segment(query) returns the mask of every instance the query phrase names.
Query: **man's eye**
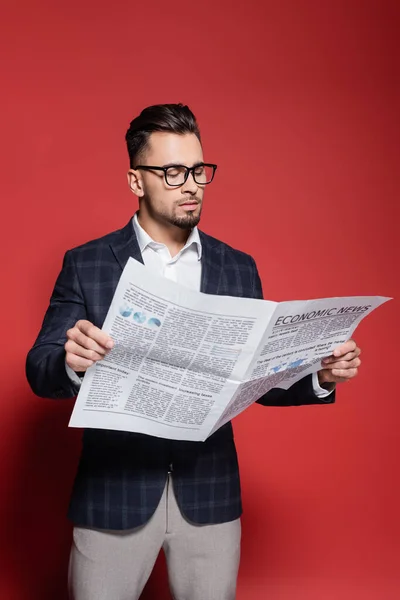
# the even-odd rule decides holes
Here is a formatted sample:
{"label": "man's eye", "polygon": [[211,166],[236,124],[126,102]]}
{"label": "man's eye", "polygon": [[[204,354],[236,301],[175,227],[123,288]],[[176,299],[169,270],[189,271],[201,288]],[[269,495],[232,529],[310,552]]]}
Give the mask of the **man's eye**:
{"label": "man's eye", "polygon": [[195,175],[203,175],[205,170],[204,167],[205,166],[200,166],[195,169]]}
{"label": "man's eye", "polygon": [[178,177],[180,175],[181,171],[182,170],[177,169],[173,168],[175,169],[168,169],[168,173],[167,171],[168,177]]}

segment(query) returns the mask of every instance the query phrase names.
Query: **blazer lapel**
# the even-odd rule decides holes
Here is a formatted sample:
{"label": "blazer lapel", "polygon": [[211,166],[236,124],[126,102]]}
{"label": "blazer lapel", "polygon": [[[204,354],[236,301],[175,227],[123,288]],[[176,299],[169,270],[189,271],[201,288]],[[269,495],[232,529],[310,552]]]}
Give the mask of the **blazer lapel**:
{"label": "blazer lapel", "polygon": [[212,294],[218,294],[222,293],[223,281],[222,282],[223,268],[223,256],[220,248],[214,243],[212,238],[200,231],[199,231],[202,247],[202,265],[201,288],[201,292]]}
{"label": "blazer lapel", "polygon": [[131,219],[126,226],[118,232],[115,238],[110,244],[111,249],[120,266],[121,270],[123,270],[130,256],[131,257],[142,263],[144,262],[142,257]]}

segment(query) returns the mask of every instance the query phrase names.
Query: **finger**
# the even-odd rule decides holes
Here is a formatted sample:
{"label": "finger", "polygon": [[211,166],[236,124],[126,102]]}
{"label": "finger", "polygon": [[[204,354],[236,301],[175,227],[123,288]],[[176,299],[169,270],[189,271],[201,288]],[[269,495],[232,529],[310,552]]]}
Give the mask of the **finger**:
{"label": "finger", "polygon": [[361,354],[361,349],[357,347],[353,352],[350,352],[342,356],[336,356],[332,355],[323,359],[322,361],[324,365],[336,362],[339,360],[348,360],[346,361],[352,360],[357,357]]}
{"label": "finger", "polygon": [[336,357],[344,355],[350,352],[354,352],[356,350],[357,346],[356,342],[354,340],[350,339],[342,345],[334,349],[333,354]]}
{"label": "finger", "polygon": [[342,370],[354,368],[359,368],[361,364],[361,360],[357,357],[352,360],[342,360],[333,362],[328,364],[324,364],[324,368],[330,370]]}
{"label": "finger", "polygon": [[85,359],[69,353],[66,353],[66,362],[70,368],[76,372],[85,372],[88,368],[94,364],[93,361]]}
{"label": "finger", "polygon": [[68,340],[64,347],[67,353],[93,361],[97,361],[104,358],[104,353],[99,353],[94,350],[88,349],[83,347],[72,340]]}
{"label": "finger", "polygon": [[343,383],[348,381],[348,379],[347,378],[343,378],[336,376],[332,375],[332,373],[330,370],[328,373],[324,375],[323,380],[320,380],[324,383]]}
{"label": "finger", "polygon": [[320,381],[324,383],[335,383],[344,382],[348,381],[353,378],[358,374],[358,368],[354,368],[352,369],[336,369],[332,370],[328,369],[324,369],[319,372],[320,376]]}
{"label": "finger", "polygon": [[327,383],[337,383],[343,381],[339,378],[333,375],[331,370],[324,369],[318,372],[320,384]]}
{"label": "finger", "polygon": [[100,329],[88,321],[84,320],[81,320],[76,323],[76,327],[88,337],[92,339],[105,348],[113,348],[114,343],[111,337]]}
{"label": "finger", "polygon": [[68,340],[72,340],[74,342],[78,345],[86,349],[90,350],[95,351],[100,354],[105,355],[108,350],[104,347],[99,344],[94,340],[83,333],[75,326],[74,328],[67,331],[67,336]]}
{"label": "finger", "polygon": [[352,368],[354,369],[335,369],[331,371],[332,376],[335,378],[334,380],[338,379],[347,381],[353,378],[358,374],[358,369],[356,368]]}

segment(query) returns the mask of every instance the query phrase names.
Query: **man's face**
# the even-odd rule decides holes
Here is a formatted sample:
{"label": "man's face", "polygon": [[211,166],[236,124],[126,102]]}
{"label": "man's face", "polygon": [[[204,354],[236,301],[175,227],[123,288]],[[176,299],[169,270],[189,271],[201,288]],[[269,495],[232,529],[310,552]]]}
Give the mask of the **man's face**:
{"label": "man's face", "polygon": [[[139,169],[131,174],[131,189],[140,197],[140,210],[144,209],[148,216],[162,224],[174,225],[182,229],[190,229],[197,225],[200,219],[204,189],[204,185],[199,185],[195,182],[191,172],[185,183],[178,187],[172,187],[167,184],[163,171],[148,171]],[[162,167],[172,165],[183,165],[190,167],[203,162],[203,154],[201,145],[195,134],[187,134],[181,135],[165,132],[153,132],[150,137],[148,146],[143,156],[140,160],[141,165]],[[136,183],[138,189],[133,189]]]}

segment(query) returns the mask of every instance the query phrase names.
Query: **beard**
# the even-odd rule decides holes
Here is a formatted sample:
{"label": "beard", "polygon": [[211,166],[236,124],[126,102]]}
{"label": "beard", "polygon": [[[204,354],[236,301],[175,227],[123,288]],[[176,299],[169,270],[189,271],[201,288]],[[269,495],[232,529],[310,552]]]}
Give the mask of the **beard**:
{"label": "beard", "polygon": [[171,224],[181,229],[186,230],[190,230],[197,226],[200,221],[201,213],[201,205],[199,211],[188,211],[185,216],[180,217],[173,215],[168,219]]}

